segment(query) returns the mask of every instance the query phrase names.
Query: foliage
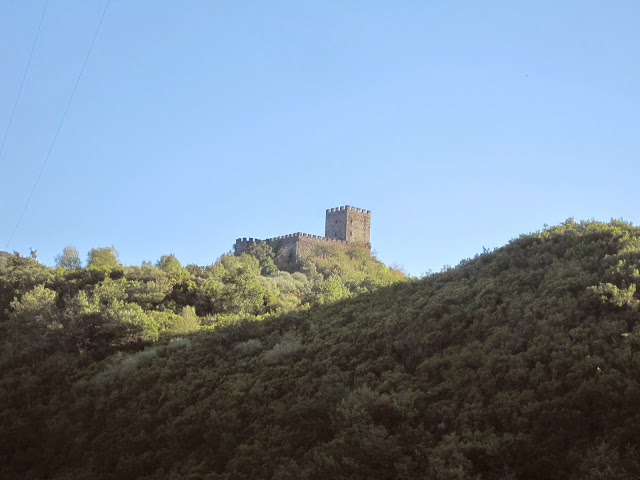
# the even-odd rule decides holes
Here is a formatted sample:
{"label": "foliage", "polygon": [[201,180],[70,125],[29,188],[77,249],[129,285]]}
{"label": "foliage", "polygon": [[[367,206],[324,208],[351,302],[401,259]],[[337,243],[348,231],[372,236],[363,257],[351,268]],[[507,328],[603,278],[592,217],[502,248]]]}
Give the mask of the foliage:
{"label": "foliage", "polygon": [[67,270],[74,268],[80,268],[82,266],[78,250],[73,246],[68,246],[64,247],[63,252],[55,257],[55,262],[56,266],[63,268]]}
{"label": "foliage", "polygon": [[163,255],[157,263],[156,266],[162,271],[171,276],[176,278],[180,278],[183,274],[183,270],[181,265],[178,259],[172,254],[168,255]]}
{"label": "foliage", "polygon": [[[342,255],[333,259],[333,269],[327,267],[326,253],[316,261],[323,264],[323,273],[318,272],[313,257],[307,258],[300,272],[279,272],[273,263],[273,250],[263,242],[249,249],[249,253],[239,256],[224,254],[212,265],[205,267],[190,265],[184,269],[174,255],[163,255],[155,265],[146,261],[140,266],[123,267],[118,260],[118,253],[114,247],[90,249],[86,268],[82,270],[76,248],[69,246],[56,258],[57,268],[53,270],[32,259],[1,252],[0,257],[0,319],[12,321],[0,326],[0,330],[26,341],[25,335],[35,337],[22,344],[30,347],[21,352],[28,356],[41,356],[57,349],[67,352],[86,353],[99,357],[129,345],[134,348],[149,341],[157,341],[161,335],[169,336],[232,323],[244,318],[262,319],[268,316],[335,300],[386,282],[373,273],[369,282],[356,283],[337,273],[350,271],[349,257]],[[385,267],[368,255],[358,259],[359,264],[370,264],[372,272]],[[42,333],[35,325],[46,325],[49,329]],[[16,342],[12,351],[21,351]]]}
{"label": "foliage", "polygon": [[36,286],[24,294],[20,300],[17,299],[10,303],[12,310],[9,316],[11,320],[22,323],[31,322],[37,324],[45,324],[54,322],[57,315],[56,308],[56,292],[49,289],[42,284]]}
{"label": "foliage", "polygon": [[277,273],[278,269],[273,260],[274,260],[275,255],[272,248],[264,241],[257,241],[252,243],[246,248],[245,253],[252,256],[258,260],[260,265],[262,275],[269,275]]}
{"label": "foliage", "polygon": [[[298,271],[263,275],[259,259],[251,255],[223,255],[213,266],[184,268],[188,275],[177,280],[162,271],[126,267],[121,276],[87,270],[43,274],[31,260],[8,255],[0,257],[2,289],[16,288],[2,320],[0,399],[0,478],[210,479],[257,478],[292,479],[413,478],[454,479],[552,479],[640,478],[640,417],[636,411],[640,396],[640,322],[639,311],[640,229],[622,222],[569,222],[515,239],[505,246],[461,262],[457,267],[402,283],[395,272],[356,251],[313,251]],[[63,327],[49,328],[47,318],[57,318]],[[153,324],[159,339],[152,342]]]}
{"label": "foliage", "polygon": [[88,254],[87,263],[87,268],[99,270],[110,270],[115,269],[121,266],[119,259],[119,254],[115,248],[116,247],[110,246],[112,247],[92,248]]}
{"label": "foliage", "polygon": [[5,319],[10,309],[10,304],[16,296],[20,296],[30,290],[35,286],[40,284],[45,285],[53,279],[54,275],[50,269],[31,258],[27,257],[22,257],[16,252],[12,255],[5,252],[0,252],[0,320]]}

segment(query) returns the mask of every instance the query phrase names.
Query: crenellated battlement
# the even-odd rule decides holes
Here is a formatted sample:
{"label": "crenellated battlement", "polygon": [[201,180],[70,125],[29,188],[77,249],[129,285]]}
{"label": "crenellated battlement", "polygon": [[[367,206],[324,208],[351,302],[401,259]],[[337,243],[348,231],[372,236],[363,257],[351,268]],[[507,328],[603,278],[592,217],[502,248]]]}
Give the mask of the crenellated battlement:
{"label": "crenellated battlement", "polygon": [[369,215],[371,214],[371,211],[360,208],[347,205],[344,205],[346,206],[342,206],[328,209],[326,211],[327,214],[335,212],[344,211],[348,210]]}
{"label": "crenellated battlement", "polygon": [[351,243],[344,240],[339,239],[335,238],[329,238],[322,236],[305,233],[297,232],[295,233],[262,239],[256,238],[236,238],[236,244],[240,243],[244,243],[249,244],[261,241],[270,242],[281,240],[287,240],[301,238],[326,242],[341,243],[347,244]]}
{"label": "crenellated battlement", "polygon": [[370,250],[370,231],[371,211],[347,205],[326,209],[325,235],[322,236],[299,232],[268,238],[261,240],[257,238],[249,237],[237,238],[234,246],[235,254],[240,255],[253,243],[261,241],[267,242],[275,251],[281,265],[294,265],[298,263],[301,251],[308,249],[310,245],[318,243],[339,246],[347,246],[353,244],[361,244]]}

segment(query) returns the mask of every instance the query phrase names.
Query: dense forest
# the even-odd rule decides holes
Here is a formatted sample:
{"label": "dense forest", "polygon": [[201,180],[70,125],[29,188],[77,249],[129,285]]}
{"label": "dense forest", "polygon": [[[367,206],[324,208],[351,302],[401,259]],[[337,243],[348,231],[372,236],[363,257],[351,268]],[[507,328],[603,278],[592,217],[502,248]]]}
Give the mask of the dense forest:
{"label": "dense forest", "polygon": [[0,477],[34,479],[492,479],[640,479],[640,317],[636,287],[640,279],[640,229],[619,220],[606,223],[572,221],[512,240],[505,246],[420,279],[408,279],[356,247],[345,252],[319,248],[291,272],[277,271],[267,244],[258,244],[242,256],[224,255],[211,267],[183,266],[172,254],[140,267],[121,266],[114,248],[92,249],[83,268],[77,250],[67,246],[53,269],[16,254],[0,253]]}

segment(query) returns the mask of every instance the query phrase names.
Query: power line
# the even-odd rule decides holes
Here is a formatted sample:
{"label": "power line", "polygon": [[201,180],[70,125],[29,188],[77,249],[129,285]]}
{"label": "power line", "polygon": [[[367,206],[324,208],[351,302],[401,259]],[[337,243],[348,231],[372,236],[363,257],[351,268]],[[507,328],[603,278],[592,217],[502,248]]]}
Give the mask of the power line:
{"label": "power line", "polygon": [[40,179],[47,163],[62,126],[67,115],[71,103],[74,96],[88,60],[101,26],[108,7],[111,0],[107,0],[88,51],[77,78],[73,89],[59,124],[38,175],[35,181],[32,189],[19,218],[8,241],[6,242],[5,250],[7,250],[17,230],[26,211]]}
{"label": "power line", "polygon": [[0,160],[2,157],[2,155],[6,141],[15,113],[21,94],[33,55],[37,42],[49,0],[46,0],[42,14],[40,20],[36,34],[29,57],[22,79],[18,94],[15,101],[10,117],[8,125],[6,130],[4,136],[2,143],[0,147]]}

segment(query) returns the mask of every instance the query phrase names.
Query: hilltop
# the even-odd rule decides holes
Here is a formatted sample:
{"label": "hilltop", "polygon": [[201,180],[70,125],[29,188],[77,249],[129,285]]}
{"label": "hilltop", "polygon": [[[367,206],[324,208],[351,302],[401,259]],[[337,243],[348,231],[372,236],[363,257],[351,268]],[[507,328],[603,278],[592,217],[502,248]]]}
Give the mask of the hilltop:
{"label": "hilltop", "polygon": [[[30,260],[3,256],[1,301],[8,306],[3,314],[2,379],[0,383],[0,476],[9,478],[200,479],[263,478],[286,479],[416,478],[441,479],[623,479],[640,477],[637,449],[640,443],[639,324],[637,285],[640,275],[640,229],[620,221],[567,223],[519,238],[440,273],[407,281],[364,255],[342,253],[345,264],[318,255],[300,274],[318,281],[305,297],[294,292],[278,303],[282,311],[264,312],[265,290],[255,293],[261,277],[278,281],[266,254],[224,257],[210,269],[211,279],[192,266],[189,276],[160,262],[158,268],[171,277],[170,287],[145,277],[149,272],[103,267],[54,273]],[[189,304],[190,292],[206,288],[217,301]],[[37,282],[25,288],[27,277]],[[235,300],[246,298],[234,311]]]}

